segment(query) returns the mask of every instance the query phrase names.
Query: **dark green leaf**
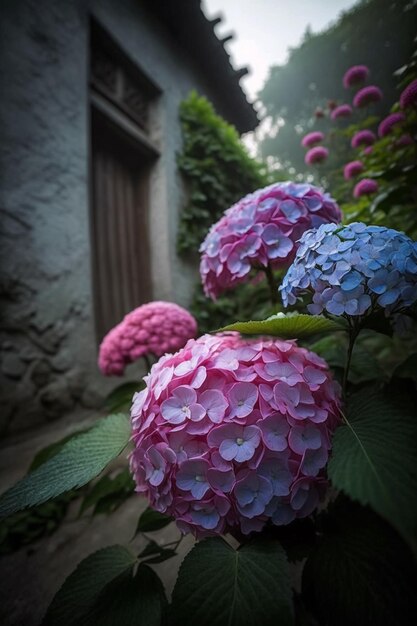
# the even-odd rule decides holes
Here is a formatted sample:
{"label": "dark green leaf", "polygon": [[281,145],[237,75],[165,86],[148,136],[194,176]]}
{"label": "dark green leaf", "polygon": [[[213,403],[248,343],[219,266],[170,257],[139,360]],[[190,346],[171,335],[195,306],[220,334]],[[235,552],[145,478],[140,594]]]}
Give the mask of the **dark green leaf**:
{"label": "dark green leaf", "polygon": [[333,485],[364,505],[368,504],[377,512],[391,523],[411,546],[417,551],[417,501],[415,494],[417,475],[417,421],[415,417],[415,409],[398,398],[382,396],[366,388],[350,398],[345,423],[337,429],[334,436],[332,454],[328,467],[328,473]]}
{"label": "dark green leaf", "polygon": [[344,330],[344,326],[320,315],[294,314],[286,314],[279,313],[264,320],[260,321],[238,322],[223,327],[218,331],[237,331],[243,334],[257,335],[258,334],[277,336],[284,339],[304,338],[320,333]]}
{"label": "dark green leaf", "polygon": [[154,541],[149,541],[142,552],[137,557],[143,560],[146,560],[146,563],[159,563],[164,561],[177,555],[177,553],[175,550],[167,548],[160,546]]}
{"label": "dark green leaf", "polygon": [[162,529],[169,524],[172,520],[172,518],[162,514],[148,507],[140,516],[135,535],[139,532],[150,532]]}
{"label": "dark green leaf", "polygon": [[74,438],[67,442],[56,455],[33,472],[26,476],[4,494],[0,499],[0,516],[6,516],[18,511],[41,503],[71,489],[83,486],[102,471],[112,459],[116,457],[124,448],[127,444],[130,436],[130,426],[128,418],[121,414],[115,414],[102,419],[89,431]]}
{"label": "dark green leaf", "polygon": [[29,472],[32,472],[46,462],[56,455],[68,441],[74,437],[78,436],[87,430],[83,430],[71,434],[58,441],[51,444],[42,449],[35,455],[29,468]]}
{"label": "dark green leaf", "polygon": [[116,545],[99,550],[82,561],[74,571],[66,580],[55,596],[45,616],[42,626],[79,626],[85,623],[83,619],[88,611],[93,607],[95,602],[104,588],[114,579],[127,570],[129,571],[136,560],[134,556],[122,546]]}
{"label": "dark green leaf", "polygon": [[117,387],[109,394],[105,400],[105,406],[108,411],[112,413],[113,412],[120,411],[131,406],[133,395],[137,392],[144,388],[145,384],[142,380],[138,382],[127,382]]}
{"label": "dark green leaf", "polygon": [[393,529],[373,512],[350,503],[336,513],[331,515],[320,541],[307,560],[303,573],[303,597],[320,624],[332,626],[407,626],[413,622],[417,607],[415,590],[417,583],[415,564],[407,547]]}
{"label": "dark green leaf", "polygon": [[82,626],[162,626],[167,603],[163,586],[157,574],[145,564],[141,564],[134,576],[131,568],[123,572],[106,586],[97,598],[93,606],[82,621]]}
{"label": "dark green leaf", "polygon": [[417,352],[409,356],[399,365],[397,367],[393,373],[393,377],[400,378],[409,378],[417,382]]}
{"label": "dark green leaf", "polygon": [[172,599],[172,616],[174,625],[189,626],[253,626],[257,624],[264,626],[285,626],[293,623],[292,597],[287,563],[285,554],[278,541],[259,538],[235,550],[221,538],[211,538],[198,543],[185,558],[181,566]]}
{"label": "dark green leaf", "polygon": [[119,472],[116,476],[112,477],[106,475],[101,477],[95,484],[91,490],[84,499],[80,508],[80,515],[91,506],[94,506],[93,514],[102,513],[107,513],[115,511],[123,502],[133,494],[134,490],[134,482],[128,469],[126,468]]}

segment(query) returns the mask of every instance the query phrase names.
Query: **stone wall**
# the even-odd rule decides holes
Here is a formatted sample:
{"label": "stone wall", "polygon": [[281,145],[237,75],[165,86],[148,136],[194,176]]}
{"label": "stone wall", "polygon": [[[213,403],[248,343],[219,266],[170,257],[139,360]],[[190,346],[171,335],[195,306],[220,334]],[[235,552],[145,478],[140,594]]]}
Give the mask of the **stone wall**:
{"label": "stone wall", "polygon": [[89,21],[91,15],[111,33],[125,51],[162,89],[154,126],[154,139],[159,142],[162,153],[151,174],[150,231],[153,293],[155,299],[166,299],[187,305],[195,277],[195,269],[179,260],[175,251],[176,230],[184,192],[174,158],[182,145],[177,106],[193,87],[216,102],[219,96],[206,89],[201,73],[176,42],[170,40],[160,25],[138,0],[57,0],[4,0],[1,9],[2,85],[1,113],[0,282],[0,345],[1,351],[0,384],[1,388],[0,433],[4,435],[31,428],[75,410],[98,407],[102,395],[121,380],[106,380],[98,373],[92,299],[89,217],[89,110],[88,93]]}

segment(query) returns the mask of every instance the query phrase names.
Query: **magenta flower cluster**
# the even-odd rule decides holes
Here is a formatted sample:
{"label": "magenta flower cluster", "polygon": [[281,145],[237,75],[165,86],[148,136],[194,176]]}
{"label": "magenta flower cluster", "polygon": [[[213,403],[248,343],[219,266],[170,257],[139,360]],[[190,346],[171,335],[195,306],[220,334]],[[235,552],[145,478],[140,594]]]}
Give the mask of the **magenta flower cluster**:
{"label": "magenta flower cluster", "polygon": [[342,104],[333,109],[331,113],[331,119],[334,120],[341,118],[343,118],[350,117],[352,113],[352,109],[350,105],[346,104]]}
{"label": "magenta flower cluster", "polygon": [[378,87],[373,85],[371,86],[367,86],[359,90],[356,94],[353,101],[354,106],[358,108],[363,108],[370,105],[378,102],[382,99],[383,95],[381,89]]}
{"label": "magenta flower cluster", "polygon": [[345,88],[349,88],[357,85],[363,82],[368,78],[369,74],[369,70],[367,66],[363,65],[357,65],[349,68],[346,72],[343,77],[343,84]]}
{"label": "magenta flower cluster", "polygon": [[197,330],[197,323],[195,319],[188,311],[176,304],[162,301],[156,301],[142,305],[126,315],[122,322],[113,328],[104,338],[100,347],[98,364],[102,373],[108,376],[113,375],[122,376],[126,366],[143,356],[150,354],[158,357],[168,352],[174,352],[183,347],[189,339],[195,337]]}
{"label": "magenta flower cluster", "polygon": [[314,131],[305,135],[302,140],[301,143],[304,148],[309,148],[316,145],[317,144],[321,143],[324,139],[324,134],[320,131]]}
{"label": "magenta flower cluster", "polygon": [[357,176],[363,171],[364,167],[363,163],[359,160],[355,160],[348,163],[344,166],[344,176],[345,180],[351,180],[351,179],[356,177]]}
{"label": "magenta flower cluster", "polygon": [[359,148],[363,146],[371,146],[376,140],[376,136],[372,131],[368,129],[364,129],[357,132],[353,135],[351,142],[351,148]]}
{"label": "magenta flower cluster", "polygon": [[328,158],[329,153],[328,149],[323,146],[317,146],[312,148],[306,153],[305,158],[305,164],[310,165],[318,164],[324,161]]}
{"label": "magenta flower cluster", "polygon": [[398,125],[403,123],[406,119],[404,114],[400,112],[396,112],[398,113],[393,113],[389,115],[381,121],[378,127],[378,134],[380,138],[387,136],[391,133],[393,128]]}
{"label": "magenta flower cluster", "polygon": [[205,293],[213,299],[225,290],[247,281],[252,268],[258,269],[269,266],[275,268],[290,264],[295,253],[297,241],[305,230],[323,223],[333,222],[338,223],[341,219],[341,211],[333,199],[312,185],[287,182],[273,184],[245,197],[226,211],[221,219],[213,225],[200,248],[201,256],[200,271]]}
{"label": "magenta flower cluster", "polygon": [[366,195],[372,195],[378,191],[378,183],[374,180],[369,178],[365,178],[358,182],[355,186],[353,192],[353,196],[356,198]]}
{"label": "magenta flower cluster", "polygon": [[333,382],[324,360],[291,342],[258,339],[245,341],[236,333],[226,335],[206,336],[191,341],[177,354],[161,358],[145,379],[147,388],[135,396],[131,412],[134,449],[130,461],[138,492],[145,494],[153,508],[174,517],[180,530],[201,537],[233,531],[248,533],[261,530],[268,520],[279,526],[308,515],[316,508],[325,484],[324,469],[328,459],[332,432],[339,422],[339,387]]}
{"label": "magenta flower cluster", "polygon": [[405,109],[406,108],[417,105],[417,79],[415,79],[405,87],[400,96],[400,100],[399,100],[401,108]]}

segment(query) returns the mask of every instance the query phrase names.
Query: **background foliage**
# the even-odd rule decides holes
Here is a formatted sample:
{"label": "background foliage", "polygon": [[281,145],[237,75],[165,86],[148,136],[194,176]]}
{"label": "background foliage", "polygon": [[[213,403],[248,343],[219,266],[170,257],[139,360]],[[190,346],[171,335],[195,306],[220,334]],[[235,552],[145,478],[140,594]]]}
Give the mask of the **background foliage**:
{"label": "background foliage", "polygon": [[224,211],[243,196],[268,183],[268,177],[262,164],[249,156],[241,141],[236,129],[216,114],[212,105],[207,99],[193,91],[180,107],[180,116],[183,138],[183,149],[178,158],[178,165],[188,187],[188,201],[183,209],[178,234],[178,253],[196,253],[211,225],[219,219]]}
{"label": "background foliage", "polygon": [[[315,121],[313,113],[316,108],[325,106],[329,98],[341,102],[349,101],[351,95],[342,85],[343,74],[351,65],[364,64],[371,68],[370,82],[381,87],[385,98],[373,111],[379,115],[388,111],[390,104],[396,100],[396,79],[392,73],[410,59],[414,46],[413,42],[416,30],[417,6],[415,0],[364,0],[348,11],[330,28],[316,35],[307,31],[300,46],[290,50],[288,62],[281,66],[273,66],[259,97],[269,115],[275,123],[280,121],[279,133],[267,135],[260,145],[262,157],[272,155],[278,159],[284,168],[294,167],[297,172],[305,172],[304,154],[300,147],[301,136],[310,130]],[[331,127],[326,118],[314,127],[325,132]],[[326,165],[321,170],[326,173]]]}

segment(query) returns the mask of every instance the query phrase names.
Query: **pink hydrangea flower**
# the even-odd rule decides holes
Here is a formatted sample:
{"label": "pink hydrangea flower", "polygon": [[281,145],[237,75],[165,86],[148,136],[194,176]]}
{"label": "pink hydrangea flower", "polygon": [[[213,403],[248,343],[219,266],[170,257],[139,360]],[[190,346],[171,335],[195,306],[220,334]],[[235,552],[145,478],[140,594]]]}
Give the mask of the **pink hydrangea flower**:
{"label": "pink hydrangea flower", "polygon": [[367,66],[363,65],[357,65],[349,68],[346,72],[343,77],[343,84],[345,88],[349,88],[357,85],[365,81],[369,75],[369,70]]}
{"label": "pink hydrangea flower", "polygon": [[355,185],[353,192],[353,197],[358,198],[364,195],[370,195],[376,193],[378,190],[378,185],[376,181],[368,178],[362,180]]}
{"label": "pink hydrangea flower", "polygon": [[328,158],[329,153],[328,149],[322,146],[317,146],[312,148],[306,153],[305,158],[305,162],[307,165],[311,165],[320,163],[324,161]]}
{"label": "pink hydrangea flower", "polygon": [[145,355],[152,354],[158,357],[168,352],[174,352],[185,345],[188,340],[196,335],[197,329],[197,323],[195,319],[188,311],[176,304],[162,301],[156,301],[142,305],[126,315],[122,322],[113,328],[104,338],[100,346],[98,364],[103,374],[108,376],[113,375],[122,376],[126,366]]}
{"label": "pink hydrangea flower", "polygon": [[401,108],[405,109],[412,106],[417,104],[417,79],[415,79],[403,90],[400,96],[400,100],[399,100]]}
{"label": "pink hydrangea flower", "polygon": [[145,495],[154,509],[174,517],[180,530],[199,537],[236,531],[246,534],[261,530],[268,520],[279,526],[308,515],[315,509],[326,485],[324,473],[331,445],[331,436],[339,421],[339,387],[332,379],[326,364],[321,358],[292,342],[268,339],[243,340],[236,332],[191,340],[176,354],[163,356],[145,379],[146,388],[134,397],[131,413],[134,449],[129,462],[139,492]]}
{"label": "pink hydrangea flower", "polygon": [[404,122],[406,118],[403,113],[397,112],[399,113],[393,113],[389,115],[381,121],[378,127],[378,134],[380,138],[384,137],[391,133],[393,127]]}
{"label": "pink hydrangea flower", "polygon": [[305,230],[318,226],[325,222],[337,222],[341,220],[340,209],[332,198],[315,187],[308,184],[298,184],[287,182],[274,184],[247,196],[226,211],[221,219],[212,226],[200,249],[201,255],[200,272],[206,295],[214,299],[222,292],[248,280],[252,268],[258,269],[269,266],[275,268],[289,265],[296,251],[297,241]]}
{"label": "pink hydrangea flower", "polygon": [[383,96],[382,92],[380,88],[376,86],[367,86],[358,91],[355,96],[353,101],[353,105],[358,108],[363,108],[371,104],[379,102]]}
{"label": "pink hydrangea flower", "polygon": [[345,180],[349,180],[355,177],[363,171],[364,167],[363,163],[359,160],[355,160],[348,163],[344,166],[344,176]]}
{"label": "pink hydrangea flower", "polygon": [[331,119],[334,120],[342,118],[350,117],[352,113],[352,109],[350,105],[346,104],[342,104],[333,109],[331,113]]}
{"label": "pink hydrangea flower", "polygon": [[414,143],[414,141],[411,135],[407,133],[402,135],[396,140],[395,145],[397,147],[405,147]]}
{"label": "pink hydrangea flower", "polygon": [[362,146],[370,146],[376,141],[376,136],[371,130],[365,129],[356,132],[352,138],[351,143],[351,148],[359,148]]}
{"label": "pink hydrangea flower", "polygon": [[323,141],[324,139],[324,134],[320,131],[313,131],[304,136],[301,142],[301,145],[306,148],[312,147],[313,146]]}

